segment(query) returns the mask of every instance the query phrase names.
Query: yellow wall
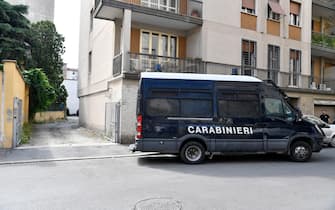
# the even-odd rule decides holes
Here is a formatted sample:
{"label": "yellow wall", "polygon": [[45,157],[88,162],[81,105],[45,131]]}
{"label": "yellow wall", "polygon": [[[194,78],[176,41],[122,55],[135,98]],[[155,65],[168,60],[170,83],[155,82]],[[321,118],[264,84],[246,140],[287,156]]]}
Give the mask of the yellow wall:
{"label": "yellow wall", "polygon": [[65,118],[65,112],[63,111],[48,111],[46,112],[39,112],[35,114],[34,121],[37,122],[50,122],[58,120],[61,120]]}
{"label": "yellow wall", "polygon": [[[4,101],[0,101],[2,102],[4,107],[3,114],[1,110],[2,119],[4,124],[4,130],[2,138],[2,142],[0,143],[0,147],[7,148],[13,148],[13,114],[14,98],[16,97],[22,100],[22,109],[23,119],[22,123],[28,121],[29,95],[29,90],[22,77],[20,70],[17,65],[16,61],[11,61],[7,60],[3,61],[4,67],[3,72],[4,82],[3,86],[4,92]],[[1,120],[0,123],[1,126]]]}

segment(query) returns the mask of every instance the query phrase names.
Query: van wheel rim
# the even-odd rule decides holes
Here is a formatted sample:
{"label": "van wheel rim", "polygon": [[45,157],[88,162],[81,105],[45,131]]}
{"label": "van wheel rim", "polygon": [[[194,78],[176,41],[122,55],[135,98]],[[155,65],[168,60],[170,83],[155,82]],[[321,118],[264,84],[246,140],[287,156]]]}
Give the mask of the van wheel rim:
{"label": "van wheel rim", "polygon": [[197,161],[201,158],[202,154],[202,153],[201,149],[197,146],[191,146],[187,147],[187,148],[185,152],[185,155],[188,160],[193,162]]}
{"label": "van wheel rim", "polygon": [[295,148],[294,152],[295,156],[298,160],[302,160],[308,157],[309,153],[308,149],[306,147],[302,146],[299,146]]}

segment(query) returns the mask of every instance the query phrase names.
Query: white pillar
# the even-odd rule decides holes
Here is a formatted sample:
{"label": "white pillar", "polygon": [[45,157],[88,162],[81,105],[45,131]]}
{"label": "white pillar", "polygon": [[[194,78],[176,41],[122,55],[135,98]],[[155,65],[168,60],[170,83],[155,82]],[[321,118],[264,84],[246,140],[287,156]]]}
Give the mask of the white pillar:
{"label": "white pillar", "polygon": [[123,20],[122,20],[121,39],[121,44],[120,49],[123,56],[122,59],[122,72],[130,71],[129,70],[129,54],[130,50],[131,34],[131,10],[125,9],[124,12]]}

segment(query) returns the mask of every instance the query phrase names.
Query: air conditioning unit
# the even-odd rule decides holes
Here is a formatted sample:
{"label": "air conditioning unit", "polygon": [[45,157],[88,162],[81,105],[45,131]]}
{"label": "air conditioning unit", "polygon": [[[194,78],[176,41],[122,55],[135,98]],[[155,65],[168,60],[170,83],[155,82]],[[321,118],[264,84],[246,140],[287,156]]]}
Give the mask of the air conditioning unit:
{"label": "air conditioning unit", "polygon": [[316,83],[314,82],[312,82],[310,86],[311,89],[317,89]]}

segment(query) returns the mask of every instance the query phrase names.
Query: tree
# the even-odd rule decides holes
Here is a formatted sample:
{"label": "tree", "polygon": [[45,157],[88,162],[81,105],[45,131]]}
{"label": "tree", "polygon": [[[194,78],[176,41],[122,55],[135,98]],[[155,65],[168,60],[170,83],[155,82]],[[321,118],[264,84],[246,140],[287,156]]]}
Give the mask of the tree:
{"label": "tree", "polygon": [[32,60],[31,67],[41,68],[44,72],[48,78],[51,86],[55,88],[56,94],[56,104],[65,104],[67,96],[66,88],[62,85],[63,79],[63,61],[61,56],[65,53],[64,41],[64,37],[58,33],[55,26],[52,22],[48,21],[41,21],[37,23],[31,25],[31,43],[32,47],[31,50]]}
{"label": "tree", "polygon": [[19,65],[22,66],[28,62],[30,49],[30,43],[29,36],[30,24],[28,19],[24,15],[28,12],[27,6],[23,5],[11,5],[4,0],[0,0],[0,61],[4,59],[10,59],[17,60]]}
{"label": "tree", "polygon": [[53,87],[51,86],[47,77],[45,73],[40,69],[34,68],[35,69],[25,70],[22,72],[26,83],[30,86],[29,93],[29,115],[31,119],[33,119],[35,115],[36,112],[43,111],[47,110],[49,107],[54,101],[56,97],[55,91]]}

